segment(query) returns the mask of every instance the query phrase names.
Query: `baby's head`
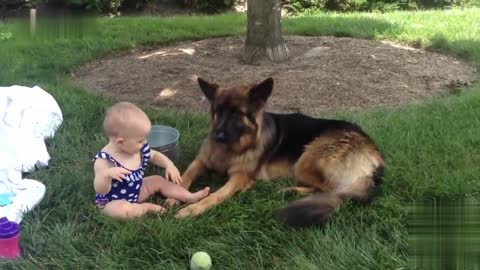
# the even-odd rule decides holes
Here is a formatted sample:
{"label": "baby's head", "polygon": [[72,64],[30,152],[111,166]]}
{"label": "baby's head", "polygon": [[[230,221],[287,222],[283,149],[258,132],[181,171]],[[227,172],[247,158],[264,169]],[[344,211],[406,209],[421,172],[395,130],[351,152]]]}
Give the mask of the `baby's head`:
{"label": "baby's head", "polygon": [[111,142],[122,151],[131,154],[137,153],[143,145],[151,129],[151,123],[145,112],[135,105],[129,102],[119,102],[108,109],[104,118],[103,127],[105,133]]}

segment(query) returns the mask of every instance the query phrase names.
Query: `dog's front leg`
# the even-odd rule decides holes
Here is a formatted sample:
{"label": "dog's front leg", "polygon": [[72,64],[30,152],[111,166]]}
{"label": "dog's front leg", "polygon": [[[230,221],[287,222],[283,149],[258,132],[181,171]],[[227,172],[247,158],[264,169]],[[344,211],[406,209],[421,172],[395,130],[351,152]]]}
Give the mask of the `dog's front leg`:
{"label": "dog's front leg", "polygon": [[217,191],[211,194],[199,202],[190,205],[180,210],[175,216],[177,218],[183,218],[191,216],[195,216],[199,215],[203,213],[209,209],[223,202],[231,197],[240,190],[245,191],[253,185],[254,181],[248,174],[244,173],[236,173],[232,174],[226,184]]}
{"label": "dog's front leg", "polygon": [[[195,180],[206,171],[207,168],[203,162],[197,159],[195,159],[188,167],[187,169],[182,176],[182,181],[180,185],[185,188],[188,189]],[[170,207],[180,204],[180,203],[177,199],[168,198],[165,202],[166,205]]]}
{"label": "dog's front leg", "polygon": [[182,176],[182,181],[181,186],[182,186],[187,189],[189,189],[189,188],[194,181],[201,175],[205,173],[207,168],[206,167],[204,163],[198,159],[195,159],[188,167],[187,169]]}

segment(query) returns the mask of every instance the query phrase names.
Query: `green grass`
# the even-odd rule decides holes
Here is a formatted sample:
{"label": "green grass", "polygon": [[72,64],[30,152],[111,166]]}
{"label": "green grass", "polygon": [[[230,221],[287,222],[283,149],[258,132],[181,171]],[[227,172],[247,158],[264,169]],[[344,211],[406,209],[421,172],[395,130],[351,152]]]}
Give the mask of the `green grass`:
{"label": "green grass", "polygon": [[[22,38],[20,24],[0,26],[0,32],[12,32],[12,38],[0,42],[0,85],[20,84],[29,86],[38,85],[47,90],[55,97],[64,113],[64,123],[48,146],[52,157],[49,168],[34,172],[31,177],[46,183],[47,193],[40,205],[27,215],[22,223],[21,245],[23,249],[23,259],[16,262],[0,261],[0,269],[187,269],[190,254],[203,249],[212,255],[215,269],[408,269],[408,208],[412,201],[424,198],[439,198],[455,200],[466,196],[478,198],[480,187],[480,133],[479,128],[480,86],[476,85],[457,96],[438,98],[420,105],[411,105],[395,109],[381,109],[351,113],[339,113],[338,117],[349,119],[361,124],[378,143],[387,160],[387,170],[382,194],[369,208],[345,204],[324,229],[291,230],[282,227],[273,218],[273,210],[285,205],[296,197],[277,192],[290,184],[288,179],[259,183],[248,193],[240,194],[197,219],[175,220],[170,213],[162,217],[152,216],[129,222],[117,222],[104,217],[93,209],[92,157],[106,141],[101,132],[101,115],[112,100],[97,97],[73,86],[69,81],[68,74],[75,66],[112,52],[145,44],[169,43],[173,41],[242,34],[245,30],[245,18],[236,14],[210,17],[180,17],[165,19],[150,17],[94,20],[83,38],[73,35],[61,36],[63,29],[38,29],[42,35],[34,39]],[[288,18],[283,21],[287,34],[331,35],[394,40],[459,55],[476,63],[480,63],[479,9],[409,13],[327,15],[318,13],[313,17]],[[196,147],[207,131],[208,119],[206,114],[198,115],[145,108],[152,120],[176,127],[181,131],[182,160],[178,164],[182,171],[194,156]],[[207,175],[193,187],[198,188],[208,183],[218,189],[223,179]]]}
{"label": "green grass", "polygon": [[480,52],[478,48],[480,40],[480,25],[477,23],[480,15],[480,8],[472,8],[470,9],[454,9],[446,11],[396,12],[383,14],[377,13],[328,14],[322,13],[312,13],[301,16],[301,20],[293,19],[287,21],[286,30],[290,33],[301,33],[307,35],[315,35],[319,33],[340,36],[351,36],[355,37],[393,40],[418,47],[425,47],[451,53],[475,61],[480,60]]}

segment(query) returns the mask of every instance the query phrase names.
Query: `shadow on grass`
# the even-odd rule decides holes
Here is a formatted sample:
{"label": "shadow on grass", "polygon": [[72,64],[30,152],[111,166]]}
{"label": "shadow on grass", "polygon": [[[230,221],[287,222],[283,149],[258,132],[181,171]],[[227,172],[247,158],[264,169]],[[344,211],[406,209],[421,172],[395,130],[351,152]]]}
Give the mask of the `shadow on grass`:
{"label": "shadow on grass", "polygon": [[480,42],[473,40],[448,40],[445,36],[441,34],[436,34],[431,40],[431,44],[429,48],[439,52],[451,54],[459,57],[469,61],[478,68],[480,67]]}
{"label": "shadow on grass", "polygon": [[309,36],[330,35],[340,37],[347,37],[368,38],[372,39],[376,37],[380,34],[394,35],[402,30],[400,26],[379,18],[357,17],[345,17],[320,16],[316,17],[286,18],[284,20],[284,29],[286,34],[297,34]]}
{"label": "shadow on grass", "polygon": [[[396,23],[393,23],[381,18],[372,18],[360,15],[356,16],[333,16],[326,15],[322,16],[294,18],[284,18],[284,34],[294,35],[303,35],[310,36],[329,35],[339,37],[347,37],[371,39],[395,38],[406,31],[405,27]],[[472,62],[478,67],[480,64],[480,42],[475,40],[449,40],[444,34],[437,34],[426,42],[430,44],[424,44],[420,36],[415,39],[406,41],[412,46],[419,48],[424,47],[426,49],[451,54]]]}

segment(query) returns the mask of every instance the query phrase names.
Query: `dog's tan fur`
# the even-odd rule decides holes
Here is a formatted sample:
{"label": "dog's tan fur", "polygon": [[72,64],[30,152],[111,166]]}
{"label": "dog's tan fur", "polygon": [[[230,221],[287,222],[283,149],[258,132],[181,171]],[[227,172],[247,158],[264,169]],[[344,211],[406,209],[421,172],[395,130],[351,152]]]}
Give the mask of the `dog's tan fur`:
{"label": "dog's tan fur", "polygon": [[[299,225],[323,224],[334,211],[340,202],[346,199],[353,199],[359,201],[368,201],[371,197],[376,178],[381,177],[384,165],[384,160],[377,147],[369,137],[358,128],[354,128],[348,123],[325,123],[333,126],[317,127],[318,135],[311,130],[312,139],[304,145],[301,153],[298,157],[292,152],[282,151],[281,147],[288,150],[289,144],[295,144],[291,141],[292,136],[304,136],[291,130],[275,128],[272,124],[272,116],[264,111],[264,105],[273,86],[273,80],[268,79],[261,83],[248,86],[240,86],[229,88],[223,88],[199,78],[200,87],[212,104],[212,121],[208,137],[203,142],[194,161],[190,164],[183,176],[183,186],[188,188],[198,176],[209,170],[228,175],[228,180],[224,186],[201,201],[181,209],[176,216],[180,218],[199,215],[228,199],[237,192],[247,190],[254,185],[256,179],[274,179],[280,177],[290,177],[295,179],[298,185],[288,190],[304,193],[322,192],[318,195],[313,195],[295,202],[280,212],[280,217],[286,224]],[[221,117],[220,108],[230,108],[243,116],[229,120],[240,122],[242,127],[242,134],[234,140],[227,143],[215,141],[212,137],[219,125],[225,125]],[[277,117],[277,125],[289,122]],[[269,125],[264,125],[264,117],[268,117]],[[313,121],[306,119],[305,125]],[[273,141],[277,144],[272,147]],[[296,115],[291,117],[304,117]]]}

